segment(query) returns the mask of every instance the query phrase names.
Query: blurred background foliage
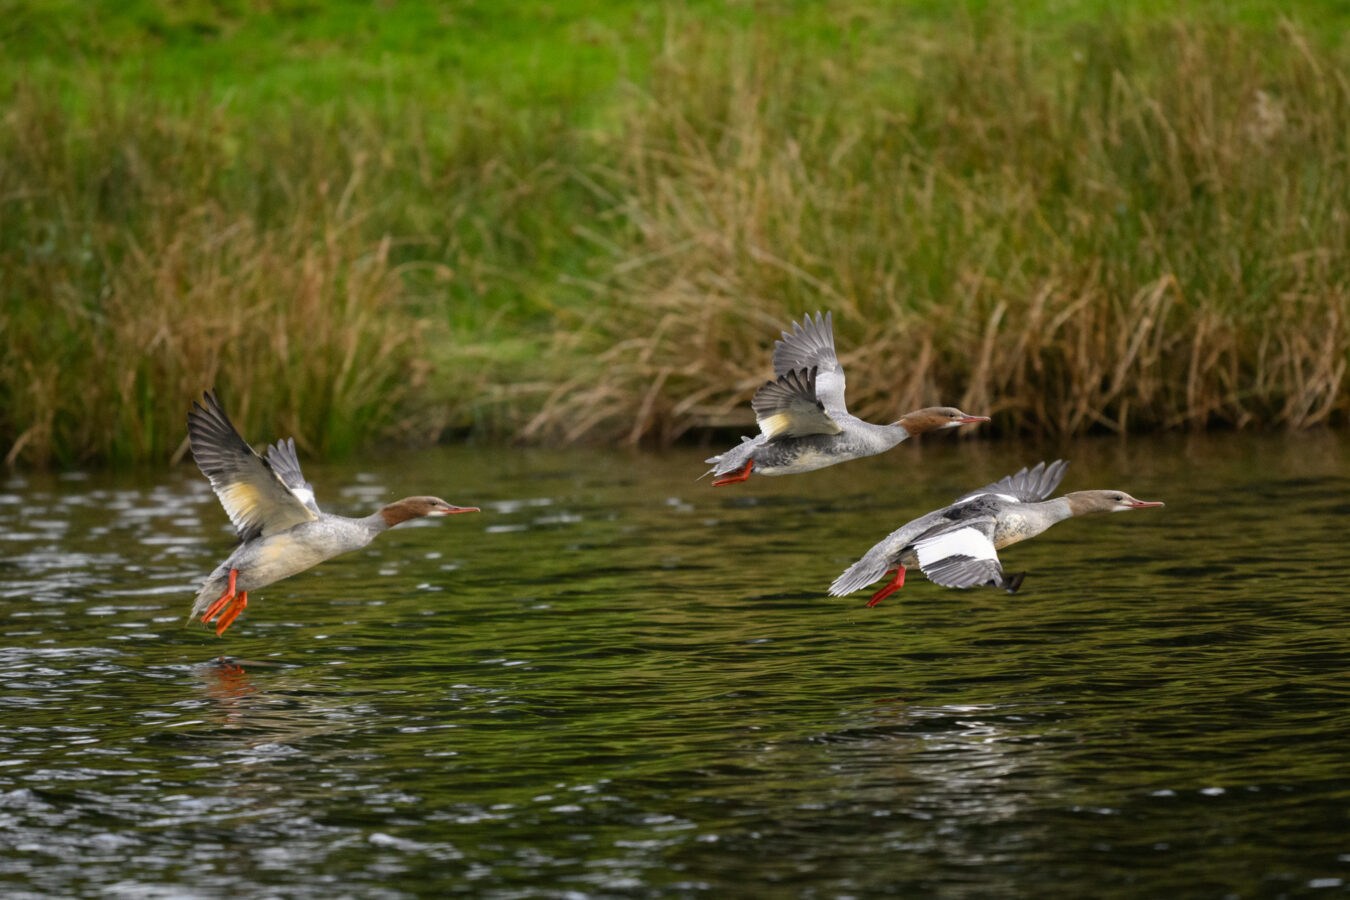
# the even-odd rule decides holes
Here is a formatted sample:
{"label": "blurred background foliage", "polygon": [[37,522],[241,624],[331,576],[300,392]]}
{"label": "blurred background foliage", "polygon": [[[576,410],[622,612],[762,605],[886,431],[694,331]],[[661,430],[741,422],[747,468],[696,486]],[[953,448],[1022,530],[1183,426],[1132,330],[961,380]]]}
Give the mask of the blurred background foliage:
{"label": "blurred background foliage", "polygon": [[10,462],[69,464],[165,460],[184,451],[183,416],[192,397],[213,384],[254,441],[293,433],[308,454],[340,455],[381,440],[420,444],[468,434],[486,440],[665,442],[705,428],[754,428],[746,400],[767,376],[776,331],[808,310],[833,309],[854,411],[883,421],[935,401],[993,414],[1001,432],[1343,424],[1350,339],[1350,79],[1346,43],[1350,5],[1319,2],[842,2],[243,2],[0,2],[0,448]]}

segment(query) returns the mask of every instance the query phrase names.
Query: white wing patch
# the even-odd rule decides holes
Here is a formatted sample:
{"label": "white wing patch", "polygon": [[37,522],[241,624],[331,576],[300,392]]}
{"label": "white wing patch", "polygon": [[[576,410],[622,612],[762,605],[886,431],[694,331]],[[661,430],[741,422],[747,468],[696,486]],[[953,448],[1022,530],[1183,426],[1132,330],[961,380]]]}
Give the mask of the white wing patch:
{"label": "white wing patch", "polygon": [[315,504],[315,499],[313,491],[307,488],[292,488],[291,491],[305,506],[310,506]]}
{"label": "white wing patch", "polygon": [[977,560],[997,560],[997,552],[990,538],[980,530],[970,527],[963,527],[952,531],[943,533],[915,543],[915,551],[922,569],[941,560],[956,556],[962,556]]}
{"label": "white wing patch", "polygon": [[952,504],[952,506],[961,506],[982,498],[988,497],[992,497],[1008,503],[1017,504],[1022,502],[1019,498],[1011,494],[997,493],[978,493],[963,498]]}

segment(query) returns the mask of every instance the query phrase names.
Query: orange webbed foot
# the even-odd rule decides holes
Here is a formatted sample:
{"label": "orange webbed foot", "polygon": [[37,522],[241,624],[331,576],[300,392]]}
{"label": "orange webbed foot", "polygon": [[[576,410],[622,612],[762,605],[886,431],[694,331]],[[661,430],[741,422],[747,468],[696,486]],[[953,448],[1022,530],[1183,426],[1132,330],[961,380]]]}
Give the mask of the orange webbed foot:
{"label": "orange webbed foot", "polygon": [[217,636],[223,635],[222,634],[247,606],[247,592],[240,592],[234,599],[228,610],[222,615],[216,629]]}
{"label": "orange webbed foot", "polygon": [[754,464],[753,459],[746,463],[744,467],[736,472],[725,476],[714,481],[712,486],[723,486],[746,481],[751,475]]}
{"label": "orange webbed foot", "polygon": [[896,591],[903,587],[906,569],[903,565],[895,569],[889,571],[895,572],[895,578],[875,594],[865,605],[869,608],[875,607],[884,599]]}
{"label": "orange webbed foot", "polygon": [[238,573],[238,569],[230,569],[228,584],[220,596],[206,611],[201,621],[209,622],[224,609],[226,605],[236,597],[236,584]]}

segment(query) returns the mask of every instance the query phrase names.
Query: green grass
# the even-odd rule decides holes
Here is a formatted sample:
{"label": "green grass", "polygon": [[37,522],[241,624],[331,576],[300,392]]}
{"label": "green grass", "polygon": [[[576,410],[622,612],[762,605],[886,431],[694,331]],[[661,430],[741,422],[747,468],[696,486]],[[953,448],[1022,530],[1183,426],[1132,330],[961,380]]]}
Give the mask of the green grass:
{"label": "green grass", "polygon": [[878,416],[941,399],[996,413],[999,428],[1064,433],[1216,424],[1301,426],[1344,419],[1347,346],[1347,51],[1350,4],[1033,2],[989,3],[486,3],[226,2],[0,3],[0,298],[0,329],[9,349],[0,363],[0,448],[29,462],[162,459],[181,448],[183,411],[194,392],[217,383],[247,434],[293,430],[312,453],[339,454],[376,439],[424,442],[468,430],[487,438],[671,440],[693,428],[744,423],[776,329],[806,309],[834,308],[856,410]]}

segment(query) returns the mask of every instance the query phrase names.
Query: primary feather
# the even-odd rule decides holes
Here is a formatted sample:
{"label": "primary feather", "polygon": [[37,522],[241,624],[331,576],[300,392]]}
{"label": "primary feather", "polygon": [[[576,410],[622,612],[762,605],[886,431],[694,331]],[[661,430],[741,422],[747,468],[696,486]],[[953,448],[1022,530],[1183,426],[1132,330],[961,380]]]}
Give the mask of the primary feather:
{"label": "primary feather", "polygon": [[242,541],[283,531],[298,524],[315,520],[318,516],[311,489],[301,476],[292,445],[287,451],[269,451],[269,457],[275,456],[284,471],[309,493],[308,505],[279,474],[274,463],[260,457],[239,434],[225,413],[213,391],[204,393],[203,404],[194,403],[188,417],[189,440],[194,459],[216,493]]}

